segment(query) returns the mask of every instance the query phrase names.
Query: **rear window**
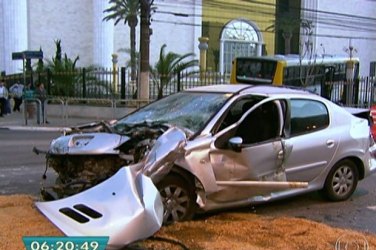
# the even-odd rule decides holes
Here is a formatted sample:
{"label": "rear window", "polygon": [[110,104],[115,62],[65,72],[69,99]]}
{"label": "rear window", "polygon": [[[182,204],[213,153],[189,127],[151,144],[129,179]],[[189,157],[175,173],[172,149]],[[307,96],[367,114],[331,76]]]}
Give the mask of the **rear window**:
{"label": "rear window", "polygon": [[291,135],[296,135],[316,131],[324,128],[329,125],[329,116],[328,111],[325,105],[318,101],[302,99],[291,100]]}

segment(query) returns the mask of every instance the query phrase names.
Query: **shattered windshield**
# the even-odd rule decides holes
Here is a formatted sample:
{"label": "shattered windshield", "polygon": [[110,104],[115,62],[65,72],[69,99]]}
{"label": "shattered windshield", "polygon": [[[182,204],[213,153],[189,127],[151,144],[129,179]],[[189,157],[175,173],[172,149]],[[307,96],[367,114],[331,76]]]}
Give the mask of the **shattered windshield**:
{"label": "shattered windshield", "polygon": [[159,124],[169,124],[188,129],[194,133],[195,133],[202,129],[203,127],[214,114],[219,111],[226,101],[230,98],[231,94],[225,93],[187,92],[179,92],[152,103],[121,119],[117,123],[114,127],[121,134],[127,127],[139,124],[148,124],[152,125]]}

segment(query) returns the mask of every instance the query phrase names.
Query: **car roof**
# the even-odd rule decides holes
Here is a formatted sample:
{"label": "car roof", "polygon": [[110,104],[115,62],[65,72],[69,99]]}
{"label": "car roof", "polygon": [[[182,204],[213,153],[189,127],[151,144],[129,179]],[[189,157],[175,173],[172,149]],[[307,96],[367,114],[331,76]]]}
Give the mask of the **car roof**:
{"label": "car roof", "polygon": [[283,86],[263,85],[236,84],[217,84],[219,85],[214,85],[202,86],[189,89],[186,91],[195,92],[204,92],[227,93],[245,93],[265,95],[278,95],[287,94],[314,95],[314,94],[302,89],[298,89],[296,88]]}
{"label": "car roof", "polygon": [[209,85],[191,88],[186,91],[193,92],[209,92],[228,93],[236,93],[244,89],[248,88],[253,85],[237,84],[217,84],[213,85]]}

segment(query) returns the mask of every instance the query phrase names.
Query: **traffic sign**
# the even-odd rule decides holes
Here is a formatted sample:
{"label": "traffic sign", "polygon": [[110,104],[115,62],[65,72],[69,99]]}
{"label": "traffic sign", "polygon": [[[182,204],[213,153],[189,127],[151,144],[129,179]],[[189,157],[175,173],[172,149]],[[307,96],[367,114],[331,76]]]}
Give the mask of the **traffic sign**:
{"label": "traffic sign", "polygon": [[40,51],[32,51],[14,52],[12,54],[12,60],[16,60],[31,59],[43,59],[43,51],[39,50]]}

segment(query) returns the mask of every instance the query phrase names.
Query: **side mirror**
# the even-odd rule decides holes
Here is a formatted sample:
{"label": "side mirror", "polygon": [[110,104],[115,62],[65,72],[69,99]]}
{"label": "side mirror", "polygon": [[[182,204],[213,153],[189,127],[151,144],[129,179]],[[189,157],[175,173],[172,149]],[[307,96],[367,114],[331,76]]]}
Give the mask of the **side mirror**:
{"label": "side mirror", "polygon": [[229,143],[229,147],[236,152],[241,152],[241,148],[243,141],[244,140],[240,137],[232,137],[231,139],[230,137]]}

